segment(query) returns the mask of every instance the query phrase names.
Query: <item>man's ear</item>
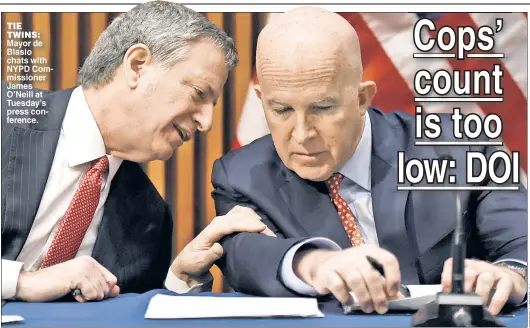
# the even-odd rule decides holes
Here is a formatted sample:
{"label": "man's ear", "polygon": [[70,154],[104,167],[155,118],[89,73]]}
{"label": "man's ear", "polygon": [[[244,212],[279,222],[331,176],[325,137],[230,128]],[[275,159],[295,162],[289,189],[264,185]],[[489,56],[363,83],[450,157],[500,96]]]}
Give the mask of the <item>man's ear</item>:
{"label": "man's ear", "polygon": [[261,86],[258,84],[254,84],[254,89],[257,96],[261,101]]}
{"label": "man's ear", "polygon": [[124,71],[127,84],[131,89],[135,89],[138,85],[139,79],[144,73],[146,68],[152,61],[152,57],[151,53],[149,49],[146,45],[142,44],[135,44],[129,48],[124,56],[123,63]]}
{"label": "man's ear", "polygon": [[359,106],[362,111],[366,111],[371,104],[372,100],[376,93],[377,88],[375,82],[371,81],[364,81],[366,82],[361,82],[359,88]]}

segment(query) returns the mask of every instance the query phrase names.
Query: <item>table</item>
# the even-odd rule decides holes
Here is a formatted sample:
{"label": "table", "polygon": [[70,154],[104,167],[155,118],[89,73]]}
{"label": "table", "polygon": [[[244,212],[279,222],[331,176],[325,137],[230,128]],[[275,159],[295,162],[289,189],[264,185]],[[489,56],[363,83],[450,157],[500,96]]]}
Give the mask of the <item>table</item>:
{"label": "table", "polygon": [[[177,295],[167,290],[153,290],[143,294],[122,294],[118,298],[95,302],[82,303],[72,302],[32,303],[16,302],[8,302],[2,309],[2,315],[21,315],[25,319],[22,323],[5,325],[9,327],[29,326],[50,327],[59,327],[90,326],[94,327],[109,326],[117,327],[160,326],[183,326],[187,327],[198,326],[247,326],[277,326],[321,327],[384,326],[411,326],[412,314],[389,314],[383,315],[371,314],[343,315],[337,302],[329,302],[321,305],[321,309],[326,318],[263,318],[254,319],[246,318],[166,320],[152,320],[144,319],[144,315],[151,297],[157,294]],[[528,323],[528,314],[526,308],[521,308],[512,316],[499,317],[501,321],[508,326],[519,326],[526,327]],[[215,294],[211,292],[191,295],[215,296],[222,297],[237,297],[243,295],[236,293]]]}

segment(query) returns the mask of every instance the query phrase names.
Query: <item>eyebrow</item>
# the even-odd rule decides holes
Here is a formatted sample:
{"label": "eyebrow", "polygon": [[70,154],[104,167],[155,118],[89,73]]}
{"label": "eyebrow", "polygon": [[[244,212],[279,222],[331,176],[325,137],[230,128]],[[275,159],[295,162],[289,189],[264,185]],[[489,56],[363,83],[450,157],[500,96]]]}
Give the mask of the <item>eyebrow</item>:
{"label": "eyebrow", "polygon": [[[337,101],[335,98],[330,97],[326,97],[326,98],[321,99],[311,103],[310,106],[316,106],[324,104],[336,105]],[[290,106],[287,104],[282,102],[275,99],[271,99],[266,102],[270,105],[268,106],[276,105],[278,105],[286,107]]]}
{"label": "eyebrow", "polygon": [[277,105],[285,107],[290,105],[288,105],[282,102],[275,99],[270,99],[266,102],[270,105],[269,106],[273,105]]}
{"label": "eyebrow", "polygon": [[333,105],[337,103],[337,100],[335,98],[329,97],[327,97],[325,98],[311,103],[312,106],[316,106],[324,104],[328,104]]}

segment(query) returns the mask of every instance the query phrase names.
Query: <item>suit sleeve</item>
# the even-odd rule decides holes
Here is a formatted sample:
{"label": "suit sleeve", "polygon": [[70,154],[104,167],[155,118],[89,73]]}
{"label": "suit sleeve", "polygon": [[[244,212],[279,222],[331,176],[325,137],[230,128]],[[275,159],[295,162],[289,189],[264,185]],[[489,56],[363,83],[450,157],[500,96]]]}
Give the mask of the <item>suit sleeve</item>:
{"label": "suit sleeve", "polygon": [[[515,191],[498,190],[481,192],[477,197],[476,214],[476,225],[479,238],[486,255],[486,259],[490,262],[509,260],[521,261],[526,263],[527,259],[527,189],[521,184],[519,184],[519,190]],[[495,168],[496,175],[500,177],[504,175],[505,169],[503,161],[496,161],[497,164]],[[484,153],[488,159],[496,149],[492,147],[487,147]],[[492,186],[498,185],[489,180],[489,185]]]}
{"label": "suit sleeve", "polygon": [[290,248],[305,238],[285,238],[274,225],[271,220],[248,199],[234,190],[231,186],[222,160],[217,160],[214,164],[212,178],[214,189],[212,193],[215,203],[217,215],[224,215],[237,205],[252,208],[261,217],[263,222],[275,233],[277,237],[272,237],[261,234],[244,232],[232,234],[222,239],[221,244],[224,250],[225,254],[217,263],[231,286],[235,291],[260,296],[285,297],[300,296],[284,286],[280,278],[282,260]]}
{"label": "suit sleeve", "polygon": [[160,237],[161,242],[159,248],[158,255],[154,263],[154,267],[152,271],[150,284],[151,284],[149,289],[162,288],[164,287],[164,280],[165,280],[167,271],[171,264],[172,241],[173,231],[173,222],[169,205],[165,201],[161,201],[164,207],[163,222],[161,231],[162,233]]}
{"label": "suit sleeve", "polygon": [[159,244],[150,261],[149,273],[142,273],[141,275],[142,279],[134,286],[127,286],[124,290],[125,293],[129,292],[140,293],[146,292],[153,289],[162,289],[165,287],[164,282],[171,263],[172,242],[173,224],[171,213],[168,205],[165,201],[161,200],[159,204],[161,211],[157,214],[162,216],[162,221],[160,229]]}

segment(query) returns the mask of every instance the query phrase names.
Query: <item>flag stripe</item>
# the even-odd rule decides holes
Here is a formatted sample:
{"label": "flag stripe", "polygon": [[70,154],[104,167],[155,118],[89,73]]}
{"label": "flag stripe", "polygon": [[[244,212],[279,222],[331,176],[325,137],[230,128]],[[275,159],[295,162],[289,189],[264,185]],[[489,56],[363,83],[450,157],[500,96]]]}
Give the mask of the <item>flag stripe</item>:
{"label": "flag stripe", "polygon": [[494,35],[495,45],[495,52],[505,54],[505,57],[500,59],[518,86],[524,96],[527,97],[527,46],[527,21],[524,16],[519,13],[481,13],[477,14],[471,14],[471,16],[478,26],[487,26],[496,27],[496,18],[503,18],[503,28]]}
{"label": "flag stripe", "polygon": [[245,145],[256,139],[261,137],[269,133],[268,126],[267,126],[261,102],[258,97],[257,97],[253,88],[254,82],[250,81],[244,111],[242,112],[240,121],[237,130],[237,137],[239,145]]}
{"label": "flag stripe", "polygon": [[[448,103],[439,102],[441,103],[432,102],[418,103],[414,102],[414,78],[417,72],[422,69],[428,70],[432,74],[437,71],[442,70],[450,70],[451,68],[445,59],[434,59],[412,58],[412,54],[418,51],[415,46],[412,38],[414,26],[417,20],[415,15],[398,13],[391,14],[383,13],[368,13],[362,14],[367,24],[367,28],[371,29],[379,42],[383,51],[389,54],[388,58],[392,61],[393,65],[402,77],[405,84],[409,90],[409,94],[401,93],[396,95],[402,99],[406,98],[415,105],[421,105],[426,112],[444,112],[448,113],[452,112],[453,106]],[[473,103],[463,103],[458,105],[464,113],[475,113],[483,115],[479,108]],[[395,81],[391,87],[400,80],[396,80],[391,76],[386,77],[391,81]],[[388,88],[378,88],[383,93],[388,91]]]}
{"label": "flag stripe", "polygon": [[361,56],[364,69],[363,80],[372,80],[376,82],[377,88],[381,92],[377,92],[372,102],[373,105],[378,107],[385,111],[389,111],[393,109],[400,109],[410,113],[414,113],[413,95],[407,85],[403,78],[394,66],[386,53],[372,31],[367,25],[361,14],[357,13],[345,13],[341,15],[356,29],[361,45]]}
{"label": "flag stripe", "polygon": [[[414,92],[414,76],[417,71],[421,69],[425,69],[432,73],[441,70],[451,71],[451,67],[446,59],[427,59],[411,58],[411,54],[418,51],[415,46],[411,37],[417,18],[414,14],[404,15],[400,13],[392,14],[370,13],[362,14],[368,26],[374,33],[384,50],[391,55],[389,57],[406,82],[411,92]],[[451,112],[455,106],[447,103],[435,103],[427,102],[422,104],[425,112]],[[457,104],[465,114],[474,113],[484,117],[484,114],[480,108],[475,102]],[[526,186],[526,175],[523,171],[521,178]],[[505,147],[500,148],[508,153],[510,151]]]}

